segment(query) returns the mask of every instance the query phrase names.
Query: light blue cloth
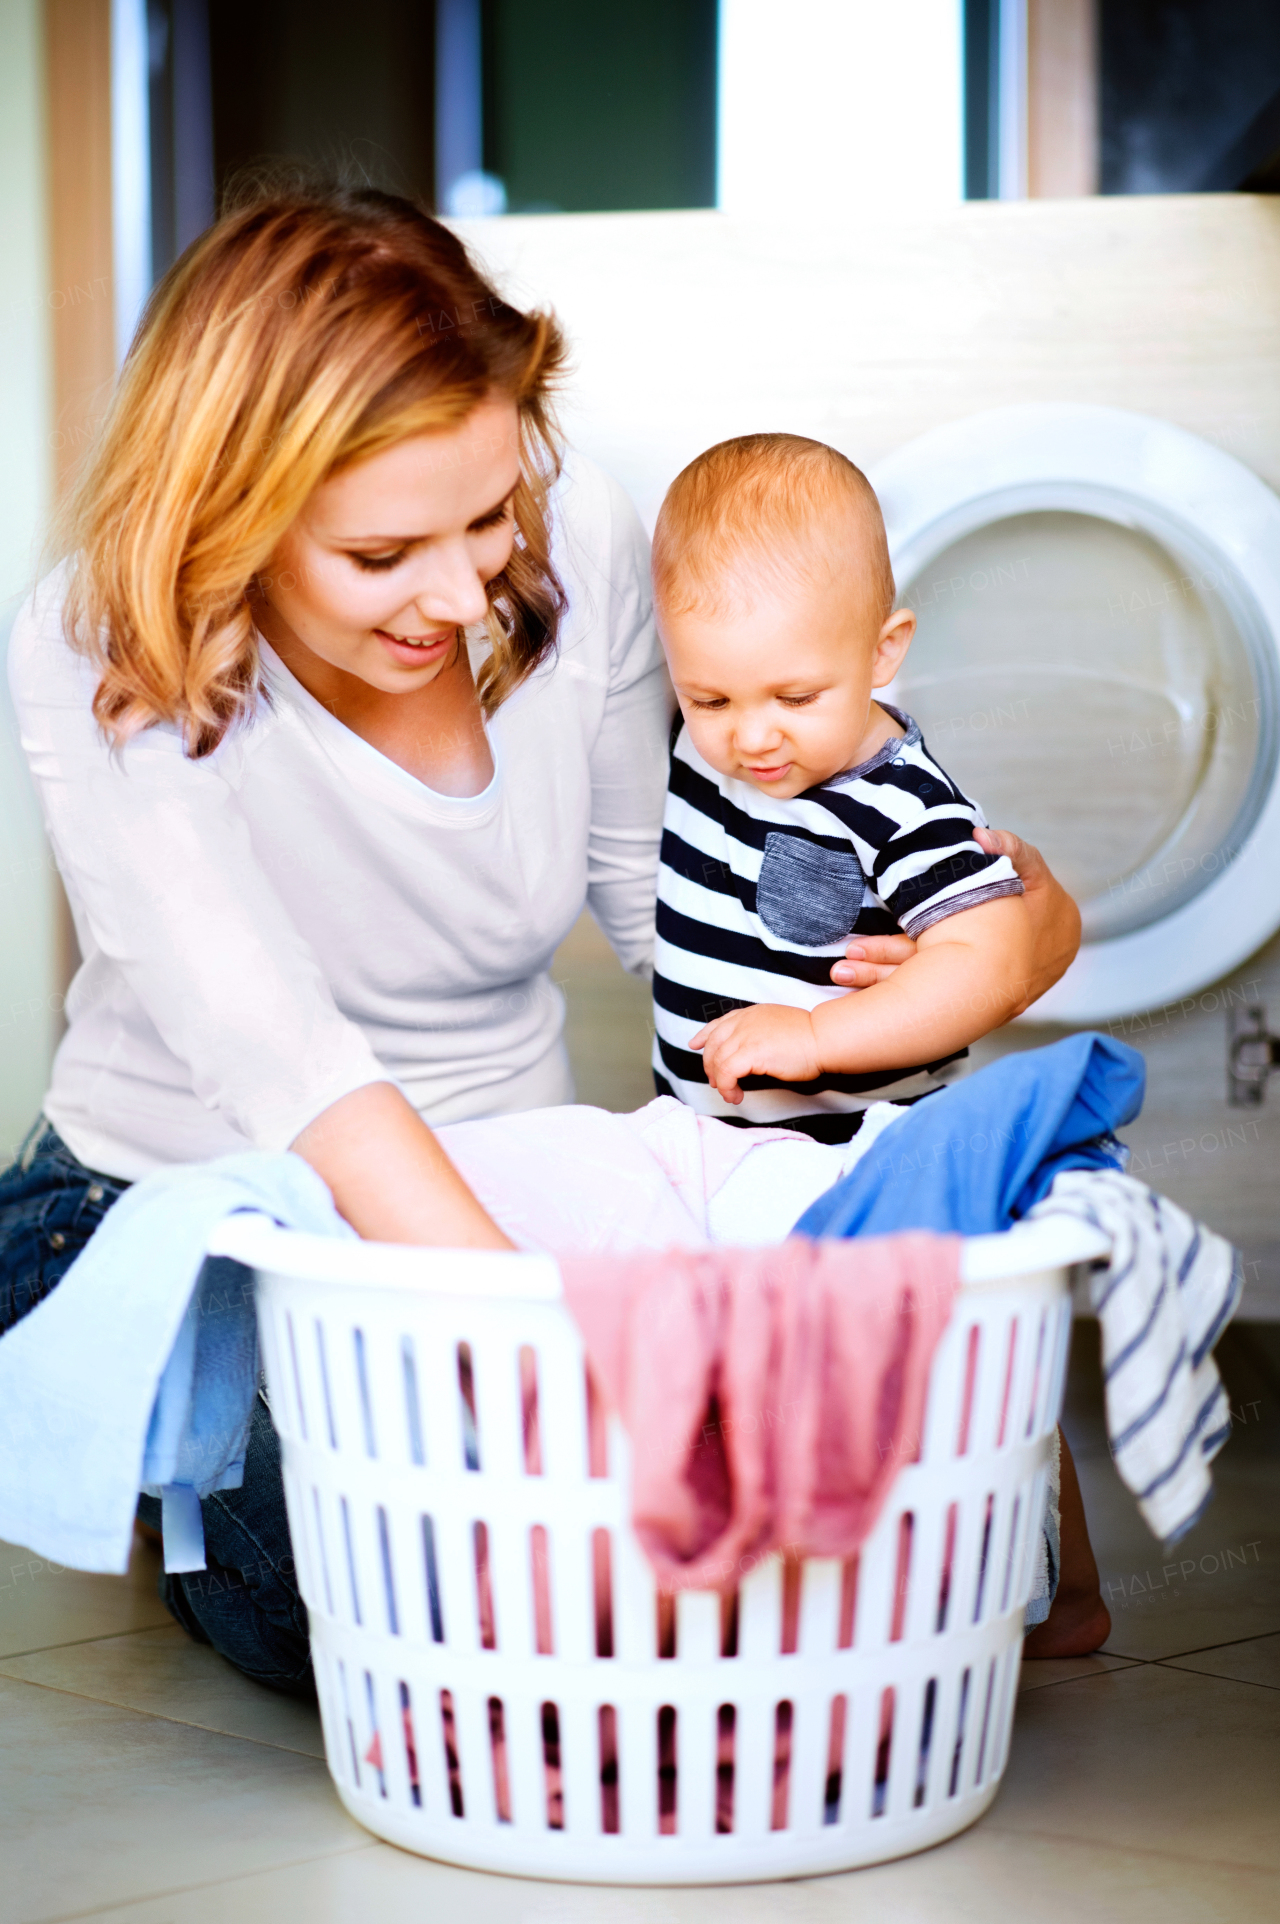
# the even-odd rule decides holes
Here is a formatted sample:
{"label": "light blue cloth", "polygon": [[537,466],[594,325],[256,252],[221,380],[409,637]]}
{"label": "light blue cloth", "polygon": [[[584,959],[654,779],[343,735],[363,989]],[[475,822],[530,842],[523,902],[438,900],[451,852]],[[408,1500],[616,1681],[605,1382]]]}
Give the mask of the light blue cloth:
{"label": "light blue cloth", "polygon": [[805,1211],[793,1233],[812,1236],[847,1237],[923,1229],[972,1235],[1007,1229],[1047,1194],[1057,1174],[1066,1169],[1122,1169],[1124,1159],[1111,1133],[1138,1115],[1144,1090],[1145,1065],[1139,1052],[1101,1033],[1081,1033],[1040,1049],[1010,1054],[937,1094],[927,1096],[884,1132],[852,1170]]}
{"label": "light blue cloth", "polygon": [[289,1228],[352,1239],[321,1178],[299,1156],[246,1153],[199,1165],[180,1165],[141,1179],[117,1202],[58,1287],[0,1341],[0,1536],[75,1568],[123,1574],[127,1567],[138,1493],[143,1488],[161,1496],[168,1569],[205,1568],[198,1500],[214,1490],[239,1487],[259,1370],[253,1288],[241,1265],[204,1258],[214,1229],[231,1213],[256,1210]]}

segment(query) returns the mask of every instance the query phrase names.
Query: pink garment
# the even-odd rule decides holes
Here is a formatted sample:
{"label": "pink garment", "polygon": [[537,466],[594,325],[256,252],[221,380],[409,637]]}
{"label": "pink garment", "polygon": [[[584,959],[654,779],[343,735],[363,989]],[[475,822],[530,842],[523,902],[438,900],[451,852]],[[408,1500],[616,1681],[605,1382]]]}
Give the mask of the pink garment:
{"label": "pink garment", "polygon": [[792,1238],[778,1247],[755,1251],[677,1249],[613,1260],[570,1258],[560,1262],[566,1301],[578,1324],[597,1385],[630,1435],[633,1453],[632,1522],[663,1590],[732,1588],[757,1559],[779,1549],[797,1556],[849,1557],[872,1529],[900,1465],[918,1455],[930,1365],[958,1285],[960,1238],[914,1232],[847,1242]]}
{"label": "pink garment", "polygon": [[442,1126],[436,1131],[442,1147],[480,1202],[518,1247],[561,1255],[704,1246],[708,1239],[707,1204],[745,1157],[774,1142],[797,1143],[794,1131],[741,1130],[696,1113],[673,1098],[661,1096],[632,1114],[616,1114],[580,1104]]}

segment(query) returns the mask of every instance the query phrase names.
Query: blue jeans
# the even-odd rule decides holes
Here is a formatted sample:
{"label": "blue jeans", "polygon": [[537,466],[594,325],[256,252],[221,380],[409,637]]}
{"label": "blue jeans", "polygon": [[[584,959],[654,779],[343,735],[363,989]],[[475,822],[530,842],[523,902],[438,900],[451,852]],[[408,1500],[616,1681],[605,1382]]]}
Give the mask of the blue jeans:
{"label": "blue jeans", "polygon": [[[302,1697],[314,1696],[306,1612],[297,1585],[284,1497],[279,1444],[265,1400],[260,1396],[254,1411],[241,1489],[219,1492],[202,1502],[207,1570],[160,1577],[160,1594],[174,1617],[195,1639],[208,1643],[249,1676],[273,1688]],[[51,1293],[128,1184],[82,1166],[51,1125],[38,1121],[13,1164],[0,1174],[0,1337]],[[159,1499],[139,1498],[138,1515],[143,1522],[159,1528]]]}

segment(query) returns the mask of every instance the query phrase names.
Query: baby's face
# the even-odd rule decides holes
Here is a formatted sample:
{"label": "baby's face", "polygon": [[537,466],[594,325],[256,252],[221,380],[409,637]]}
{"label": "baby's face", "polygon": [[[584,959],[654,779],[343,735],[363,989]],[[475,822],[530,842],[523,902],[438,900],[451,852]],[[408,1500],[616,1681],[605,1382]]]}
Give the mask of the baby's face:
{"label": "baby's face", "polygon": [[872,712],[872,690],[891,681],[914,632],[914,615],[901,609],[882,624],[867,596],[849,595],[848,579],[799,592],[761,586],[736,612],[659,612],[659,624],[676,693],[693,743],[704,760],[721,775],[751,783],[765,793],[787,800],[868,758],[879,747],[885,731]]}

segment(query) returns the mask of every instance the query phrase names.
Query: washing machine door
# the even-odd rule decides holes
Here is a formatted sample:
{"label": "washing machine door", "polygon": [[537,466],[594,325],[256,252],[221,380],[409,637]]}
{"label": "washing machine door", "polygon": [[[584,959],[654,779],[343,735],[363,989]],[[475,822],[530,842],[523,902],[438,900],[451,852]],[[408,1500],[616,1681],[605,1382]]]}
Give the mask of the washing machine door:
{"label": "washing machine door", "polygon": [[929,748],[996,825],[1015,829],[1038,845],[1083,911],[1083,948],[1066,976],[1035,1006],[1034,1019],[1081,1023],[1128,1015],[1195,993],[1252,954],[1280,925],[1280,797],[1277,690],[1280,685],[1280,500],[1257,476],[1219,449],[1163,421],[1104,407],[1017,406],[970,417],[924,436],[879,464],[870,475],[883,504],[901,601],[919,614],[918,636],[887,697],[917,717]]}

